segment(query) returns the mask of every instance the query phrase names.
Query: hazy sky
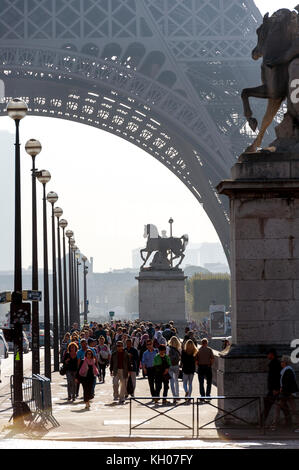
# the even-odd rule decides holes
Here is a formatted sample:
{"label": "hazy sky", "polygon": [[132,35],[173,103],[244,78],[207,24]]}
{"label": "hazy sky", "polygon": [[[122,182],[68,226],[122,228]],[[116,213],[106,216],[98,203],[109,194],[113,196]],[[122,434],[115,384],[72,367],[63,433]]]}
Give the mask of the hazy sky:
{"label": "hazy sky", "polygon": [[[200,205],[191,193],[170,171],[148,154],[130,143],[103,131],[82,124],[42,117],[27,117],[20,123],[20,135],[22,147],[22,182],[23,266],[28,267],[31,263],[31,159],[24,150],[24,145],[29,138],[38,138],[43,146],[43,150],[36,160],[36,168],[49,170],[52,177],[47,186],[47,191],[56,191],[59,197],[57,204],[65,211],[63,215],[68,221],[78,246],[88,257],[93,256],[95,271],[104,271],[112,268],[131,267],[131,250],[146,245],[143,236],[145,223],[154,223],[160,231],[169,228],[168,221],[171,215],[174,219],[173,232],[178,237],[188,232],[191,244],[204,241],[219,241],[216,232]],[[40,265],[42,265],[42,185],[38,182],[39,214],[39,249]],[[0,129],[14,132],[14,123],[9,117],[0,117]],[[14,145],[10,158],[14,158]],[[50,203],[47,208],[50,214]],[[10,219],[11,227],[14,219]]]}
{"label": "hazy sky", "polygon": [[293,9],[298,3],[294,0],[293,1],[289,0],[282,0],[284,1],[278,0],[255,0],[255,3],[257,7],[258,7],[262,14],[264,14],[267,12],[272,13],[277,10],[281,8],[286,8]]}
{"label": "hazy sky", "polygon": [[[170,216],[174,218],[173,235],[180,236],[185,233],[189,234],[190,243],[213,242],[219,241],[217,234],[203,209],[183,183],[161,164],[148,154],[131,144],[106,132],[82,124],[48,118],[34,117],[27,116],[21,123],[20,132],[22,147],[22,182],[23,266],[28,267],[31,263],[31,160],[24,150],[24,144],[30,138],[37,138],[42,142],[43,150],[36,160],[37,168],[50,170],[52,178],[46,189],[59,193],[59,199],[57,203],[64,211],[63,215],[69,222],[69,228],[73,230],[77,246],[89,257],[94,257],[94,269],[100,271],[131,266],[131,250],[144,245],[143,226],[148,223],[154,223],[160,231],[169,228],[168,221]],[[267,10],[271,13],[279,8],[286,7],[293,8],[297,1],[260,0],[255,3],[264,15]],[[42,218],[41,184],[38,183],[39,211],[39,249],[40,267],[42,264]],[[14,122],[7,117],[0,117],[0,129],[14,133]],[[13,228],[13,215],[9,222]],[[12,144],[11,159],[15,150]],[[49,253],[49,263],[51,266],[51,254]]]}

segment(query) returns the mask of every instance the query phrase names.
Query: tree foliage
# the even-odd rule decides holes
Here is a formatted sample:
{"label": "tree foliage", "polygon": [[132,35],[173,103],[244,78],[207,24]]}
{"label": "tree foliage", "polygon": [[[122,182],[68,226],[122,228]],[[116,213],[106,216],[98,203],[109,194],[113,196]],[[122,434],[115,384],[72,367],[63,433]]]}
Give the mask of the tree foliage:
{"label": "tree foliage", "polygon": [[192,312],[209,312],[209,306],[213,301],[218,305],[225,305],[227,309],[231,303],[230,294],[230,276],[227,274],[211,274],[197,274],[188,280],[186,288],[192,299]]}

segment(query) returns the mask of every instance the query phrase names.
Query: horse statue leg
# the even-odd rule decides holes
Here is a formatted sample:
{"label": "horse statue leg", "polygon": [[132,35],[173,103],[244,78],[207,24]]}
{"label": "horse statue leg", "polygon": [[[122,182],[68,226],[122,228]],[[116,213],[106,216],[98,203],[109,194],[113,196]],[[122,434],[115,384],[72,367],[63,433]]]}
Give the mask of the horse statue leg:
{"label": "horse statue leg", "polygon": [[249,125],[253,132],[255,132],[257,127],[258,123],[256,119],[252,117],[252,112],[249,101],[249,97],[264,98],[268,98],[267,88],[265,84],[262,85],[254,88],[247,88],[243,89],[241,96],[243,103],[244,112],[244,116],[245,116]]}
{"label": "horse statue leg", "polygon": [[257,148],[260,147],[265,133],[268,127],[269,127],[278,111],[283,100],[279,98],[280,99],[269,99],[267,109],[262,121],[262,124],[259,133],[257,137],[254,141],[245,151],[247,153],[252,153],[256,152]]}
{"label": "horse statue leg", "polygon": [[[144,267],[152,252],[153,251],[147,251],[146,249],[142,249],[141,251],[140,249],[140,255],[142,259],[144,262],[141,266],[140,268],[143,268]],[[147,256],[144,258],[142,254],[143,252],[147,252]]]}
{"label": "horse statue leg", "polygon": [[[175,267],[175,268],[179,266],[182,262],[185,256],[185,254],[183,253],[181,253],[181,256],[179,261]],[[179,256],[179,255],[175,257],[176,258],[180,257]]]}

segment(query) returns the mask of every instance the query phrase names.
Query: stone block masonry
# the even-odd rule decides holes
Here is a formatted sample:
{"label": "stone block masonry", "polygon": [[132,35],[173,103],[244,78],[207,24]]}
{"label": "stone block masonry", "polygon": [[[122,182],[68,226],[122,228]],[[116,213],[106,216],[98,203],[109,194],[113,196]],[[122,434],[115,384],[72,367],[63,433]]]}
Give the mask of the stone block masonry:
{"label": "stone block masonry", "polygon": [[[290,342],[299,336],[299,174],[298,155],[257,153],[242,155],[232,169],[232,179],[221,182],[217,188],[220,194],[226,194],[230,200],[232,299],[232,345],[228,353],[219,355],[217,376],[218,394],[228,396],[259,396],[267,394],[267,377],[268,367],[267,352],[270,347],[275,347],[279,355],[291,353]],[[242,416],[252,420],[251,411],[242,410]]]}

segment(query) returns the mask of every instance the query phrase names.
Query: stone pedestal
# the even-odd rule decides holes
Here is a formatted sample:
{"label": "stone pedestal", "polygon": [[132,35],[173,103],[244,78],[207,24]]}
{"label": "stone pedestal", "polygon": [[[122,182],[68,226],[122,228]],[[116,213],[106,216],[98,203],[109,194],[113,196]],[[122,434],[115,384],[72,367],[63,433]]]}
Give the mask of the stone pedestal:
{"label": "stone pedestal", "polygon": [[[227,354],[220,356],[217,377],[218,395],[251,396],[265,395],[267,391],[267,352],[270,347],[275,347],[279,354],[291,354],[290,342],[299,336],[299,155],[257,153],[242,155],[232,169],[232,179],[221,182],[217,187],[219,194],[226,194],[230,199],[232,302],[232,346]],[[255,420],[253,411],[244,410],[239,414]]]}
{"label": "stone pedestal", "polygon": [[156,270],[152,268],[146,268],[141,270],[137,278],[139,287],[139,319],[146,321],[151,321],[154,323],[166,323],[172,319],[174,322],[175,326],[181,327],[186,325],[185,312],[185,281],[186,277],[181,269],[176,269]]}

